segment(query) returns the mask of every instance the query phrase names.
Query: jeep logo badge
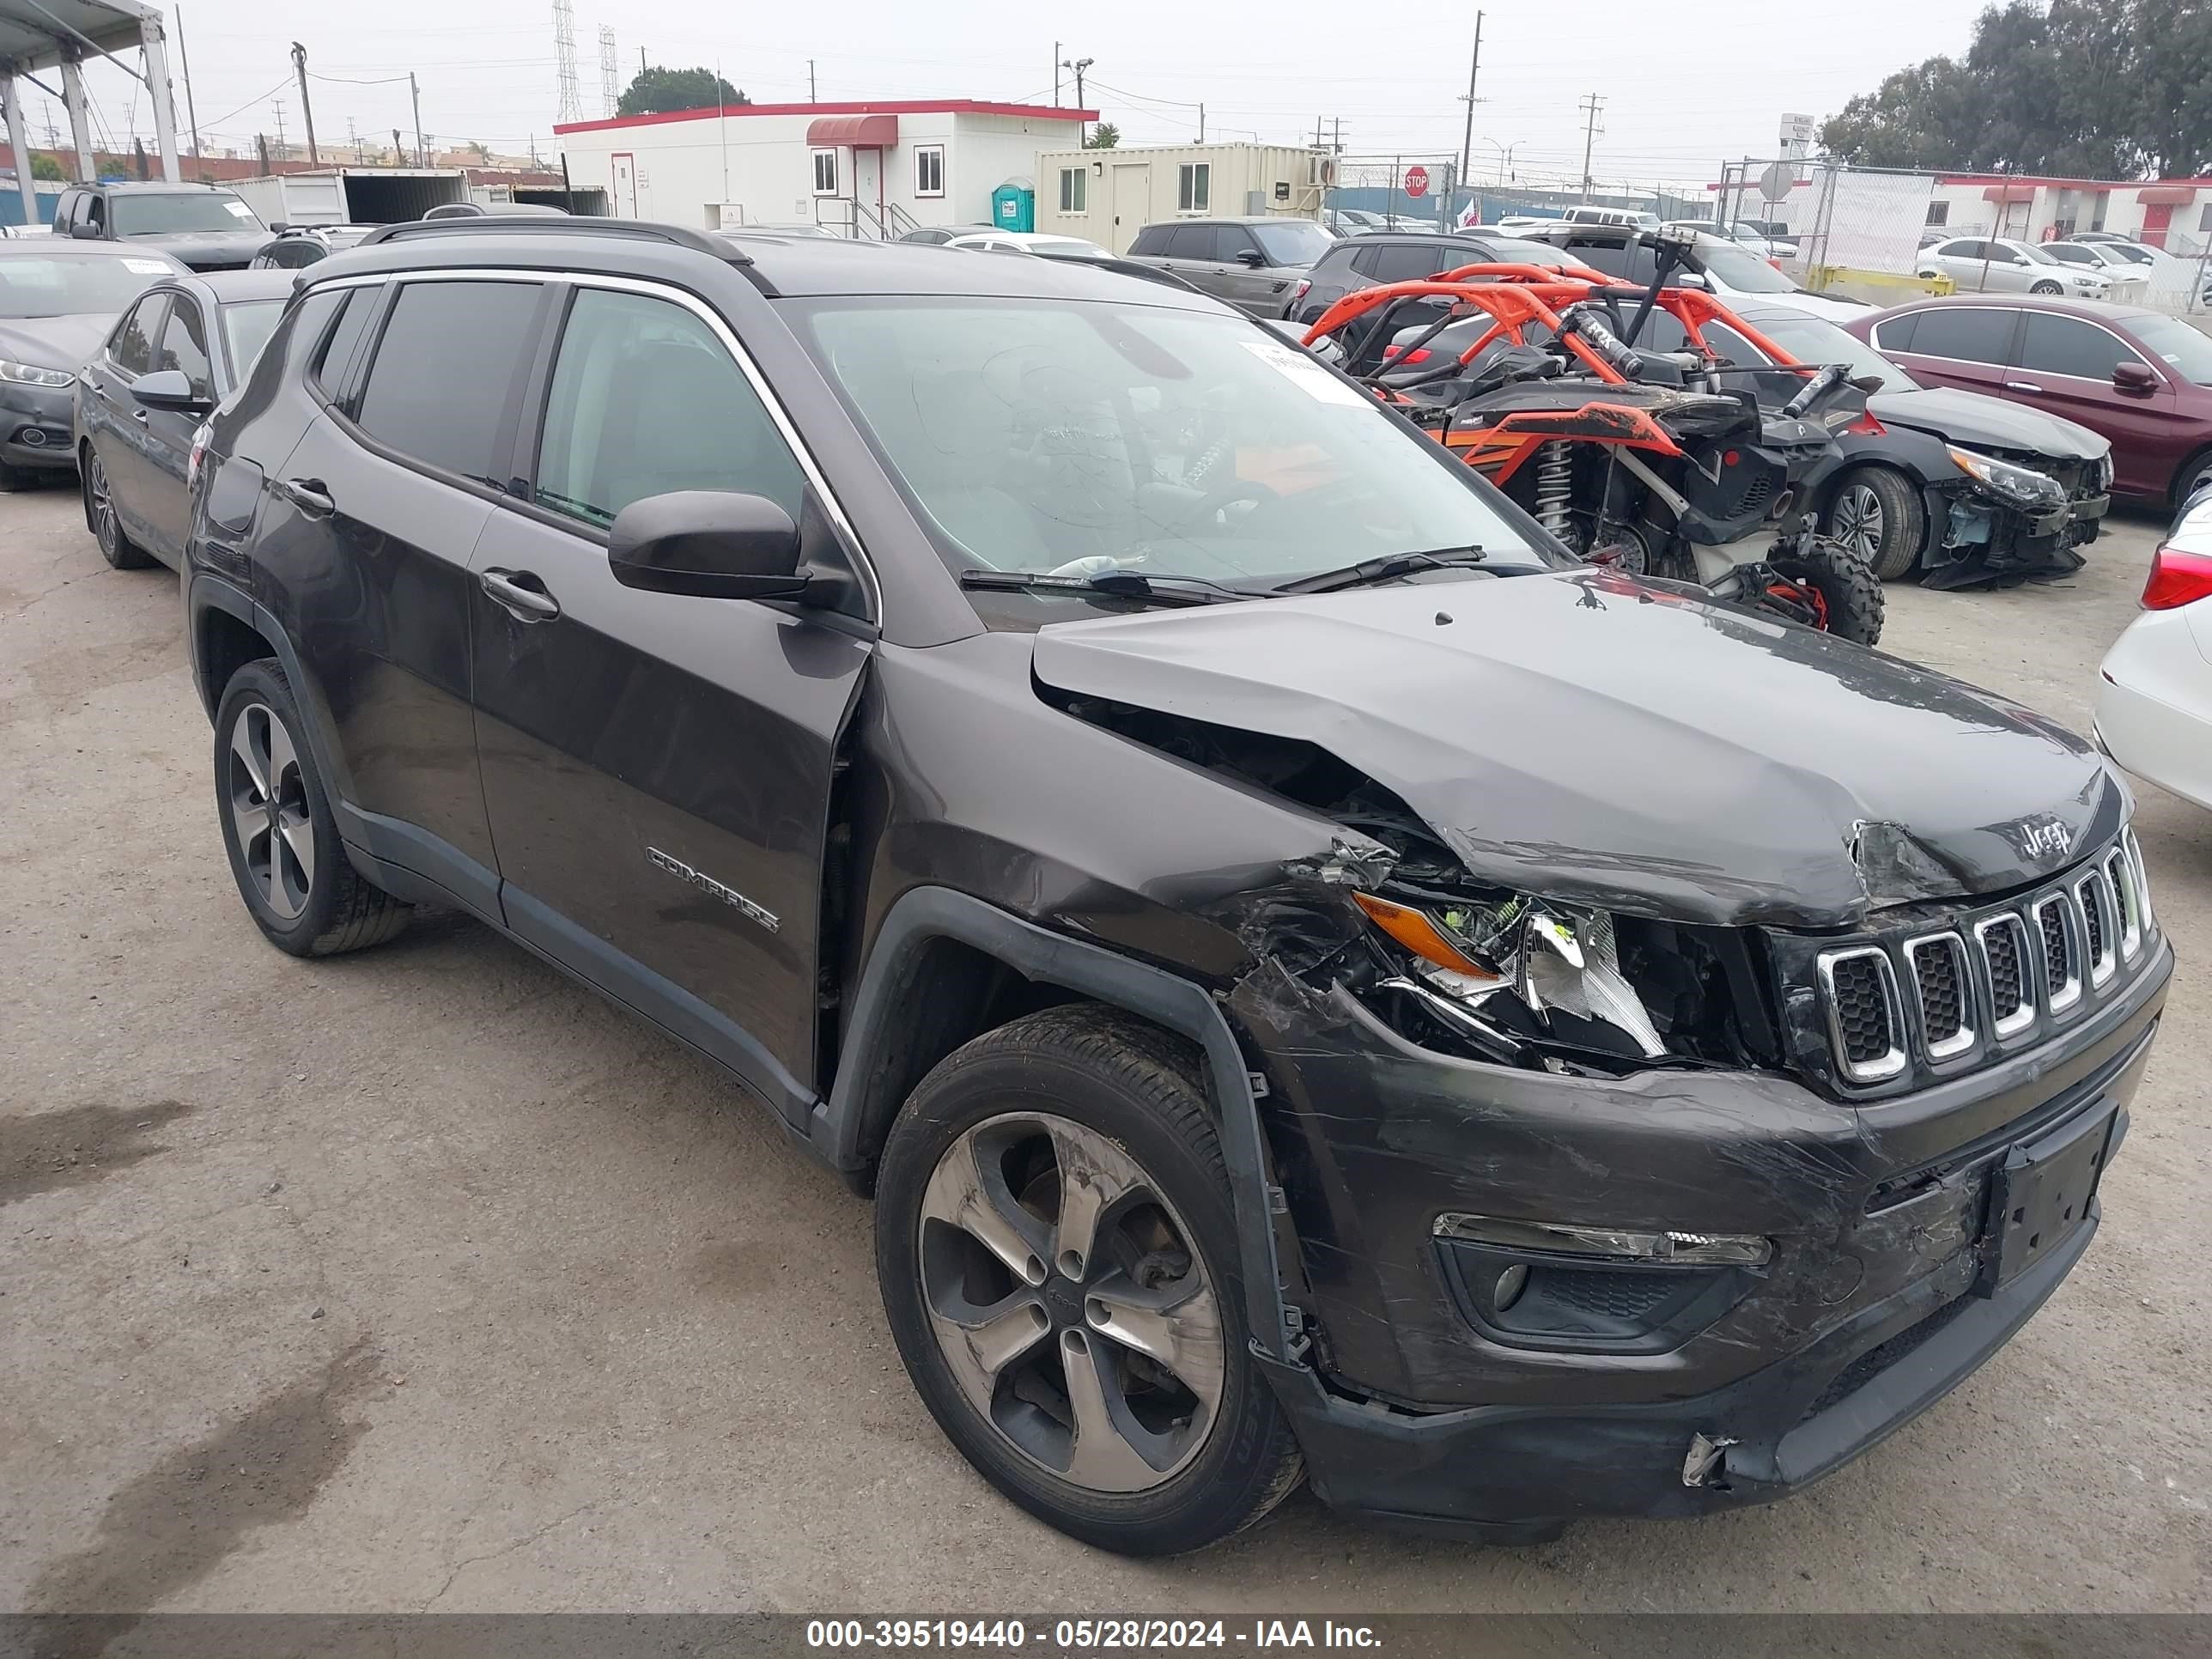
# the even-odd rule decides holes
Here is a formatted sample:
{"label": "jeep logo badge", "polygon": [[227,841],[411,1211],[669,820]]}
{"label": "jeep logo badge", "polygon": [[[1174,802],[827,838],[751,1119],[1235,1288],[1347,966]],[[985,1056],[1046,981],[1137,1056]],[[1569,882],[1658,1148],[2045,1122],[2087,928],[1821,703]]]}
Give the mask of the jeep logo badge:
{"label": "jeep logo badge", "polygon": [[2022,853],[2027,858],[2063,860],[2071,848],[2071,831],[2066,824],[2054,817],[2024,823],[2020,827]]}

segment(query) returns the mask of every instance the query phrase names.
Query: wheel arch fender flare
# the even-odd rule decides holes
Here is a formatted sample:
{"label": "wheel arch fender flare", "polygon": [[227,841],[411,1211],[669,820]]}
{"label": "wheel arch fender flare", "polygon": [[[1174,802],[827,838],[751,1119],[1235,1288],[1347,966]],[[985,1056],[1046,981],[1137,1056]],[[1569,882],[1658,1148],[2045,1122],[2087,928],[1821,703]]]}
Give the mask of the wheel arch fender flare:
{"label": "wheel arch fender flare", "polygon": [[305,666],[283,626],[268,609],[228,581],[200,570],[187,576],[188,647],[194,681],[211,723],[219,709],[224,689],[202,659],[205,623],[210,612],[220,612],[246,624],[269,644],[291,687],[306,728],[303,734],[334,805],[353,798],[350,773],[344,766],[335,720],[319,683]]}
{"label": "wheel arch fender flare", "polygon": [[866,1151],[903,1103],[879,1083],[884,1058],[897,1038],[897,1012],[932,941],[946,938],[971,947],[1030,980],[1060,987],[1133,1013],[1190,1039],[1201,1049],[1230,1186],[1247,1314],[1255,1344],[1278,1361],[1293,1362],[1290,1341],[1295,1312],[1283,1298],[1273,1214],[1276,1191],[1269,1180],[1254,1083],[1237,1040],[1209,993],[1188,980],[1095,944],[1056,933],[964,892],[933,885],[912,888],[894,902],[880,925],[862,974],[830,1096],[815,1107],[808,1137],[816,1152],[848,1175],[866,1167]]}

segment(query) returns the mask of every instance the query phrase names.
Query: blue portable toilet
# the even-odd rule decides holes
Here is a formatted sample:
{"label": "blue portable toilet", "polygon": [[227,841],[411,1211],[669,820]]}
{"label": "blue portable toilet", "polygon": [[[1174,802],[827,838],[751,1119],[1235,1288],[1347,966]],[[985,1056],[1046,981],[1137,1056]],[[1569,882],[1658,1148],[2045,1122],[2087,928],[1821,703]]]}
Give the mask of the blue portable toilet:
{"label": "blue portable toilet", "polygon": [[1021,183],[1010,181],[994,190],[992,200],[992,221],[997,229],[1030,233],[1035,229],[1035,189]]}

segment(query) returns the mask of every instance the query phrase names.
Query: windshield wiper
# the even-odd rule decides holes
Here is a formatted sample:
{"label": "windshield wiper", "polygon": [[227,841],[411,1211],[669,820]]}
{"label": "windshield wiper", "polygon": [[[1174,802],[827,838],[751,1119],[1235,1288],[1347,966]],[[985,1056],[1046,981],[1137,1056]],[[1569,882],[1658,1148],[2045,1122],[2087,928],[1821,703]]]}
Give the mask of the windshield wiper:
{"label": "windshield wiper", "polygon": [[1413,551],[1378,557],[1297,579],[1275,586],[1268,591],[1276,593],[1306,593],[1331,592],[1382,583],[1424,570],[1474,567],[1485,562],[1488,555],[1480,545],[1420,551]]}
{"label": "windshield wiper", "polygon": [[1125,598],[1167,605],[1194,605],[1242,600],[1255,597],[1199,578],[1169,575],[1147,576],[1131,571],[1110,571],[1080,576],[1060,576],[1048,573],[972,568],[961,572],[958,580],[963,588],[1012,591],[1061,592],[1074,595]]}

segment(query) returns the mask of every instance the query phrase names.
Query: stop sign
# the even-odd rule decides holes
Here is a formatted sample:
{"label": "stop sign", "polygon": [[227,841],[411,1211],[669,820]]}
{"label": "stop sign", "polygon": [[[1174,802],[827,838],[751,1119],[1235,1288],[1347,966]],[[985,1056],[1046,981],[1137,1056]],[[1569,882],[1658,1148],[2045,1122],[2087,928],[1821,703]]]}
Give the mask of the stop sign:
{"label": "stop sign", "polygon": [[1425,195],[1429,185],[1429,175],[1425,167],[1415,165],[1407,169],[1404,180],[1404,190],[1409,197],[1417,198]]}

